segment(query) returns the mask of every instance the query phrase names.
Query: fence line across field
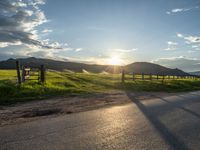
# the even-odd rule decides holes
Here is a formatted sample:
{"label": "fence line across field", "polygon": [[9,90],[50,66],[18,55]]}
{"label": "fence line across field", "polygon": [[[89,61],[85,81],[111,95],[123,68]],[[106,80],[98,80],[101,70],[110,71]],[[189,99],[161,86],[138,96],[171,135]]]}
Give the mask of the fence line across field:
{"label": "fence line across field", "polygon": [[[150,74],[152,73],[146,74],[143,73],[141,74],[138,73],[126,74],[124,70],[122,70],[122,74],[121,78],[122,82],[125,82],[125,80],[132,79],[133,81],[136,80],[160,80],[175,79],[173,80],[178,79],[195,79],[200,78],[200,77],[196,75],[197,76],[193,75],[175,75],[159,74]],[[126,76],[127,75],[129,76]]]}

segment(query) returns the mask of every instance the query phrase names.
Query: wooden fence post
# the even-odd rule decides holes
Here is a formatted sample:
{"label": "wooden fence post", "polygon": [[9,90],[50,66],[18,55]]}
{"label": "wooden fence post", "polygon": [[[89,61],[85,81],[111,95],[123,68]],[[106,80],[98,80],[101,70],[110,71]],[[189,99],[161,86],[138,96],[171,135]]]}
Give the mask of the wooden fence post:
{"label": "wooden fence post", "polygon": [[121,79],[123,84],[125,80],[125,70],[123,68],[122,73],[122,78]]}
{"label": "wooden fence post", "polygon": [[25,82],[25,68],[26,67],[22,66],[22,75],[21,79],[23,79],[20,81]]}
{"label": "wooden fence post", "polygon": [[144,80],[144,73],[142,73],[142,80]]}
{"label": "wooden fence post", "polygon": [[158,73],[157,75],[157,81],[159,78]]}
{"label": "wooden fence post", "polygon": [[150,80],[152,80],[152,74],[150,72]]}
{"label": "wooden fence post", "polygon": [[17,77],[18,81],[18,85],[22,84],[21,83],[20,69],[20,65],[18,60],[17,59],[16,63]]}
{"label": "wooden fence post", "polygon": [[163,75],[162,78],[162,84],[164,84],[165,75]]}
{"label": "wooden fence post", "polygon": [[122,73],[122,83],[124,83],[125,79],[125,70],[123,68]]}
{"label": "wooden fence post", "polygon": [[133,82],[135,79],[135,75],[133,71]]}
{"label": "wooden fence post", "polygon": [[40,70],[40,82],[43,83],[45,82],[45,69],[44,65],[41,65]]}

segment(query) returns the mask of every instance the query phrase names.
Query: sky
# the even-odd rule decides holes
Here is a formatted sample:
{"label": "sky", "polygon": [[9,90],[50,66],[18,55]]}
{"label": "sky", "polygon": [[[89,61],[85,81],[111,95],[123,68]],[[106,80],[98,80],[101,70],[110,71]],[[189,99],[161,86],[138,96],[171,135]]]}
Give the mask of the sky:
{"label": "sky", "polygon": [[138,61],[144,61],[156,63],[173,68],[179,68],[188,71],[195,71],[200,70],[200,0],[108,0],[18,0],[0,0],[0,60],[4,60],[10,58],[34,57],[73,61],[77,61],[89,63],[105,64],[114,63],[123,65]]}

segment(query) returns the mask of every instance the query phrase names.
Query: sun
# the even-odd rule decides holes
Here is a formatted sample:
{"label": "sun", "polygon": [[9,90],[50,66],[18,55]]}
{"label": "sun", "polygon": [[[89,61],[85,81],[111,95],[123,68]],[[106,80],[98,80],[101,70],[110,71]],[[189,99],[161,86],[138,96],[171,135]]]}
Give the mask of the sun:
{"label": "sun", "polygon": [[113,56],[108,59],[108,64],[111,65],[122,65],[123,62],[122,59],[116,56]]}

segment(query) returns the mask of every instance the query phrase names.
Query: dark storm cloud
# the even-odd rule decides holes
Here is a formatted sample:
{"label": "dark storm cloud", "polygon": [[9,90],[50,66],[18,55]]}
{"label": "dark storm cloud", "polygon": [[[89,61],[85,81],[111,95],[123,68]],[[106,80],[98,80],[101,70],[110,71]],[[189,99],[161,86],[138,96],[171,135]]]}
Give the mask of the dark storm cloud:
{"label": "dark storm cloud", "polygon": [[55,48],[56,49],[60,49],[60,46],[47,43],[46,43],[38,38],[38,34],[36,28],[38,26],[46,22],[47,22],[47,20],[42,10],[39,9],[38,5],[43,4],[44,4],[44,0],[14,0],[16,1],[10,0],[0,0],[0,47],[6,47],[10,45],[17,45],[24,44],[28,46],[34,46],[42,48],[51,49]]}

